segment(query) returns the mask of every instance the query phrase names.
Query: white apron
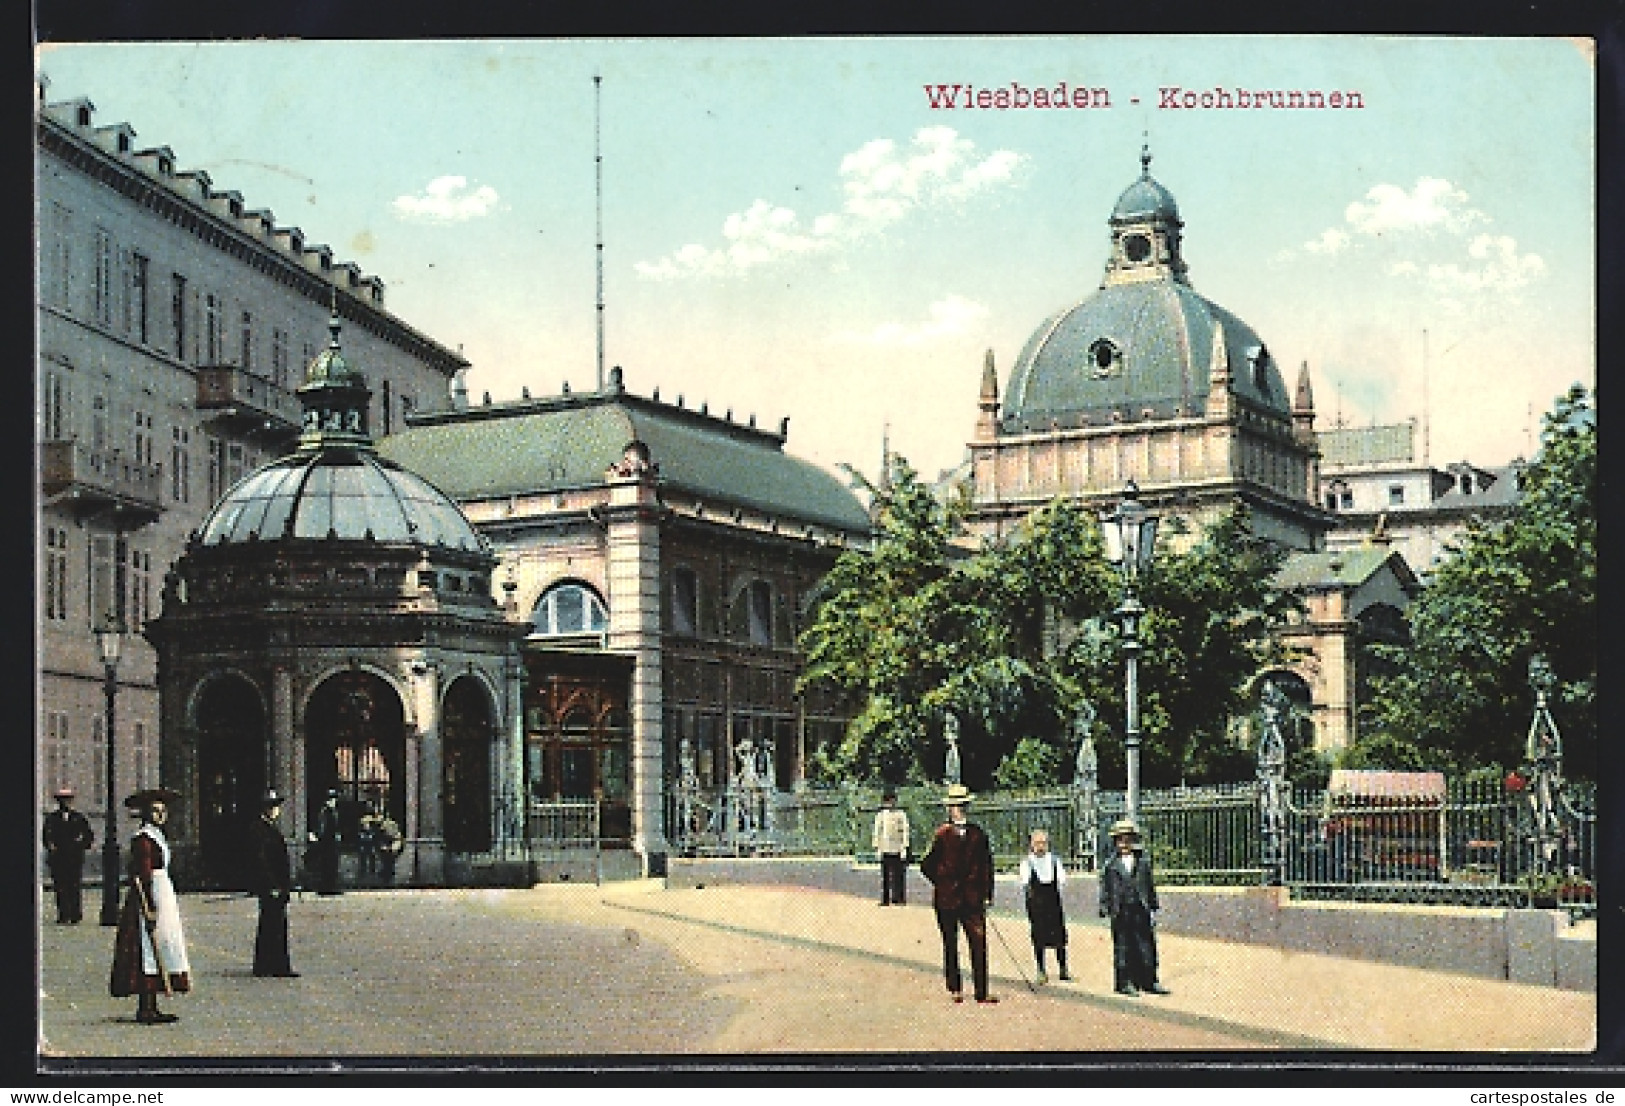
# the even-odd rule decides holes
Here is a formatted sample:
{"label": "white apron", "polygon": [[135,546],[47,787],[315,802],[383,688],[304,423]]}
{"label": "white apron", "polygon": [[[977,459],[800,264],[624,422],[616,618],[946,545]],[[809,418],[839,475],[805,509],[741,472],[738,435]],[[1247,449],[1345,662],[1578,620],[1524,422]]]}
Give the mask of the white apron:
{"label": "white apron", "polygon": [[177,896],[169,874],[170,850],[164,835],[157,826],[142,826],[137,835],[147,835],[158,846],[164,867],[153,870],[151,883],[152,907],[156,916],[154,931],[150,935],[143,926],[141,945],[143,975],[159,975],[160,971],[153,947],[155,941],[166,972],[171,975],[190,974]]}

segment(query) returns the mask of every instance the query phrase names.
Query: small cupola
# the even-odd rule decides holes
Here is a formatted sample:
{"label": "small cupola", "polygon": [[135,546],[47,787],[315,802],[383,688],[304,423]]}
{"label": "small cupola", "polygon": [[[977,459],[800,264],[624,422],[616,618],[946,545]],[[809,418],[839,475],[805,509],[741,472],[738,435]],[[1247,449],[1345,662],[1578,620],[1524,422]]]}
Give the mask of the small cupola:
{"label": "small cupola", "polygon": [[1172,279],[1187,284],[1186,267],[1181,254],[1181,230],[1183,226],[1174,197],[1148,173],[1152,157],[1148,145],[1142,147],[1140,158],[1142,169],[1140,177],[1121,194],[1109,220],[1112,242],[1103,286],[1157,279]]}

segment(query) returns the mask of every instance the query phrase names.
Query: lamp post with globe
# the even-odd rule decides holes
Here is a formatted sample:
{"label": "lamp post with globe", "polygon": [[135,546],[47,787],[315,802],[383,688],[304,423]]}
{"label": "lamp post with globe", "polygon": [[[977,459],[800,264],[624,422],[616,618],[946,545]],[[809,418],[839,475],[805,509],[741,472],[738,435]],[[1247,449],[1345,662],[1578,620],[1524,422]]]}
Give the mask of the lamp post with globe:
{"label": "lamp post with globe", "polygon": [[115,766],[116,762],[115,722],[116,718],[117,672],[122,644],[123,628],[115,617],[109,615],[94,632],[104,672],[105,718],[105,821],[102,857],[102,899],[100,925],[113,926],[118,923],[120,854],[116,816]]}
{"label": "lamp post with globe", "polygon": [[1107,560],[1121,569],[1124,596],[1115,613],[1122,625],[1126,686],[1125,748],[1127,777],[1126,788],[1126,812],[1130,819],[1137,819],[1140,788],[1140,740],[1138,687],[1139,627],[1145,611],[1137,596],[1137,585],[1151,565],[1159,517],[1140,503],[1136,483],[1131,478],[1127,483],[1121,500],[1111,510],[1102,512],[1100,518]]}

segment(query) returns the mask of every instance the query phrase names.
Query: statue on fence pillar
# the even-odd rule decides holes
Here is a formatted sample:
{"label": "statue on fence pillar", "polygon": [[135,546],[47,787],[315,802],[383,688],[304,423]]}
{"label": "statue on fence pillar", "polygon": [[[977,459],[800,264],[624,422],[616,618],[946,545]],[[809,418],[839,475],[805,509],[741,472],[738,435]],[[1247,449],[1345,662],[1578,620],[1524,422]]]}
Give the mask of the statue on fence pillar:
{"label": "statue on fence pillar", "polygon": [[1073,718],[1072,735],[1077,747],[1073,784],[1075,820],[1075,853],[1085,870],[1097,870],[1097,839],[1100,820],[1098,786],[1098,759],[1092,732],[1097,712],[1090,701],[1082,700]]}
{"label": "statue on fence pillar", "polygon": [[754,744],[746,737],[738,745],[735,752],[738,764],[732,786],[737,829],[743,836],[753,837],[757,828],[754,806],[755,794],[759,790]]}
{"label": "statue on fence pillar", "polygon": [[1564,834],[1560,808],[1563,786],[1562,763],[1563,755],[1561,735],[1548,707],[1548,698],[1556,682],[1546,657],[1536,653],[1529,662],[1529,681],[1535,693],[1534,713],[1526,744],[1525,758],[1530,767],[1530,782],[1527,792],[1534,820],[1534,835],[1539,870],[1549,873],[1561,867],[1560,852]]}
{"label": "statue on fence pillar", "polygon": [[775,755],[775,743],[769,736],[761,744],[756,753],[755,786],[752,804],[757,823],[762,832],[770,834],[773,828],[771,793],[776,790]]}
{"label": "statue on fence pillar", "polygon": [[944,716],[944,738],[946,746],[944,769],[944,784],[951,785],[961,783],[961,765],[959,743],[959,723],[956,715],[950,712]]}
{"label": "statue on fence pillar", "polygon": [[1259,804],[1262,864],[1268,884],[1277,885],[1283,880],[1286,811],[1285,798],[1286,745],[1282,729],[1282,718],[1290,709],[1290,701],[1273,680],[1265,680],[1261,692],[1262,731],[1258,743],[1256,772]]}
{"label": "statue on fence pillar", "polygon": [[686,736],[680,739],[678,757],[679,773],[676,800],[677,843],[681,844],[690,840],[697,830],[695,813],[698,797],[699,785],[692,742]]}

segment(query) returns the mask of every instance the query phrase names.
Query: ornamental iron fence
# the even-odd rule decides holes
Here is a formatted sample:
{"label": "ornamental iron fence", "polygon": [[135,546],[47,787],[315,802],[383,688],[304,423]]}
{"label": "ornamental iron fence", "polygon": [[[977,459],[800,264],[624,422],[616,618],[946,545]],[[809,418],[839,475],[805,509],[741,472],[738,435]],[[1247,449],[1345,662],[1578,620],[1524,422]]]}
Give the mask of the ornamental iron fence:
{"label": "ornamental iron fence", "polygon": [[[1326,790],[1272,793],[1269,781],[1142,790],[1137,821],[1146,847],[1164,884],[1219,885],[1286,884],[1299,898],[1505,906],[1561,906],[1581,915],[1595,910],[1595,789],[1573,783],[1565,785],[1563,830],[1553,855],[1540,833],[1533,801],[1496,779],[1447,780],[1437,773],[1337,773]],[[678,855],[841,855],[872,859],[871,831],[882,793],[876,787],[844,786],[743,794],[736,789],[668,795],[667,834]],[[1047,830],[1054,850],[1085,872],[1110,853],[1109,827],[1127,811],[1124,791],[1060,788],[1026,792],[989,792],[974,796],[970,816],[987,831],[1000,869],[1009,871],[1026,852],[1032,830]],[[912,852],[921,856],[944,815],[940,786],[898,788],[898,804],[909,816]],[[1274,801],[1281,812],[1273,822],[1267,816]]]}

